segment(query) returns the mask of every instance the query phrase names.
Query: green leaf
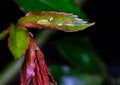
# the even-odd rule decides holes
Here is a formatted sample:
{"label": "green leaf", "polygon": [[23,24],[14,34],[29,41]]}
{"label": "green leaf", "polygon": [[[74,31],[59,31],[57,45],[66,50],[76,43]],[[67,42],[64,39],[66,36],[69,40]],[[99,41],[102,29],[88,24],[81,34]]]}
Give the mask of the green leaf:
{"label": "green leaf", "polygon": [[26,27],[41,28],[46,28],[51,29],[60,30],[68,32],[71,32],[85,29],[86,28],[93,25],[95,23],[87,23],[89,22],[85,21],[84,20],[79,18],[75,15],[65,13],[61,12],[31,12],[27,14],[26,15],[26,16],[22,18],[18,21],[18,24],[22,25]]}
{"label": "green leaf", "polygon": [[56,11],[67,12],[74,13],[78,15],[82,18],[86,18],[85,14],[81,11],[83,10],[78,9],[80,8],[75,4],[73,0],[58,0],[60,1],[56,0],[16,0],[17,3],[23,8],[26,13],[33,11],[33,12],[48,11]]}
{"label": "green leaf", "polygon": [[105,71],[103,63],[102,63],[98,57],[98,56],[95,52],[88,38],[84,38],[80,37],[74,35],[74,37],[68,36],[69,37],[65,37],[61,39],[59,39],[56,43],[56,45],[58,50],[69,63],[73,66],[80,70],[80,72],[84,72],[93,73],[102,74],[100,75],[104,76],[106,75],[106,71]]}
{"label": "green leaf", "polygon": [[101,85],[103,81],[103,78],[101,76],[92,74],[85,73],[81,73],[76,71],[75,70],[70,68],[71,67],[65,66],[59,66],[55,65],[57,66],[50,66],[49,68],[53,76],[56,80],[58,83],[58,85],[71,85],[69,84],[76,85]]}
{"label": "green leaf", "polygon": [[25,52],[28,47],[29,43],[29,37],[27,29],[21,26],[19,26],[15,27],[12,23],[10,26],[10,33],[8,45],[10,50],[12,53],[15,59],[17,59],[21,57]]}

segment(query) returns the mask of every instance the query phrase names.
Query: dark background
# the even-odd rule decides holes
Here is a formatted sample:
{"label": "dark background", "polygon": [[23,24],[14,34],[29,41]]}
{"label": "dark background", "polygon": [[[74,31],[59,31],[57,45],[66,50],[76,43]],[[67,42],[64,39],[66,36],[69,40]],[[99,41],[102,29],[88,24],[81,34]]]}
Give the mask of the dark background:
{"label": "dark background", "polygon": [[[83,10],[86,14],[90,21],[96,22],[96,23],[92,28],[86,29],[85,30],[80,32],[82,35],[86,35],[90,36],[90,38],[96,50],[101,57],[100,57],[102,61],[106,64],[108,72],[109,72],[111,76],[116,77],[120,77],[120,41],[119,20],[120,19],[118,19],[120,15],[119,12],[119,4],[118,2],[114,0],[115,1],[109,0],[88,0],[88,2],[84,5]],[[17,21],[20,17],[24,16],[24,14],[13,1],[14,0],[0,0],[0,32],[1,32],[5,29],[9,27],[10,23],[12,22],[16,23]],[[11,53],[10,53],[8,48],[7,45],[7,37],[1,41],[0,42],[0,73],[6,65],[13,60],[14,60],[12,56],[11,58]]]}

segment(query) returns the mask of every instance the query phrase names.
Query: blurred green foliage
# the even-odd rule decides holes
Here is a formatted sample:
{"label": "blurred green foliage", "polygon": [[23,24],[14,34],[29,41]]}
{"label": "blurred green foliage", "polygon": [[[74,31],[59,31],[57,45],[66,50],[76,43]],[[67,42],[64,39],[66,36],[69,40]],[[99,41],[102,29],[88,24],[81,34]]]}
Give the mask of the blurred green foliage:
{"label": "blurred green foliage", "polygon": [[55,11],[68,12],[76,14],[80,16],[80,18],[86,18],[85,13],[81,10],[79,8],[74,2],[73,0],[58,0],[60,1],[56,0],[16,0],[17,4],[18,4],[23,8],[26,13],[29,12],[33,11],[33,12],[48,11]]}
{"label": "blurred green foliage", "polygon": [[51,72],[55,78],[58,82],[58,85],[101,85],[102,81],[102,78],[100,76],[93,74],[81,73],[73,69],[72,69],[68,66],[58,66],[54,65],[56,66],[50,66],[49,68]]}
{"label": "blurred green foliage", "polygon": [[98,73],[103,75],[105,73],[104,70],[106,70],[102,67],[104,67],[101,63],[100,58],[99,60],[98,56],[95,51],[91,44],[91,43],[88,37],[81,37],[77,35],[73,35],[75,36],[66,36],[61,39],[60,38],[57,42],[56,40],[56,45],[58,50],[60,53],[71,65],[72,66],[81,72],[86,73],[92,73],[90,74],[95,73],[93,74]]}

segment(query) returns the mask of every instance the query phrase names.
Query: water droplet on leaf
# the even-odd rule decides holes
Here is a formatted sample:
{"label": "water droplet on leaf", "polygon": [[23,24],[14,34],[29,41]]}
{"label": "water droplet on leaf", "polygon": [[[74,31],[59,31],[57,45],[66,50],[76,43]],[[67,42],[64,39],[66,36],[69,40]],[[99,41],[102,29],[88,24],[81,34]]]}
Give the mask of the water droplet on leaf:
{"label": "water droplet on leaf", "polygon": [[87,21],[83,21],[85,20],[79,18],[75,18],[74,23],[76,25],[82,25],[87,23]]}

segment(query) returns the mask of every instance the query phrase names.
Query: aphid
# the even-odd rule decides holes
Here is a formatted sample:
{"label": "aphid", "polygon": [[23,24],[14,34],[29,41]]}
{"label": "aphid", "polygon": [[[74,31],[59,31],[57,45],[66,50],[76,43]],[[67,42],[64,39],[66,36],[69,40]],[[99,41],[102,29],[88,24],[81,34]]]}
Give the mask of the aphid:
{"label": "aphid", "polygon": [[69,22],[65,22],[65,24],[64,22],[65,26],[74,26],[74,24]]}
{"label": "aphid", "polygon": [[52,18],[51,16],[49,21],[52,21],[53,20],[53,16]]}
{"label": "aphid", "polygon": [[46,19],[41,19],[37,21],[37,24],[44,25],[50,25],[50,22]]}
{"label": "aphid", "polygon": [[64,23],[59,23],[58,26],[62,26],[63,24]]}

